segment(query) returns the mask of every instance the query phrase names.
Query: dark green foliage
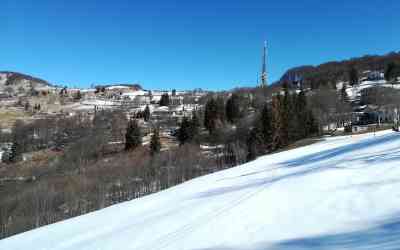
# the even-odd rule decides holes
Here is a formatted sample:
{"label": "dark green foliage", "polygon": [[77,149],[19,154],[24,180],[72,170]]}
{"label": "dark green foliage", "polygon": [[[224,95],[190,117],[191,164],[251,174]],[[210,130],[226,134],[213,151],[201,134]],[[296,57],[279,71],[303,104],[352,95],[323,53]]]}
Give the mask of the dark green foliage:
{"label": "dark green foliage", "polygon": [[394,62],[391,62],[386,65],[384,76],[385,74],[385,79],[388,81],[392,81],[396,79],[396,77],[400,76],[400,64],[398,64]]}
{"label": "dark green foliage", "polygon": [[81,92],[78,90],[75,95],[74,98],[74,99],[78,101],[81,100],[82,96]]}
{"label": "dark green foliage", "polygon": [[198,117],[196,113],[193,113],[192,118],[190,119],[186,117],[183,118],[179,128],[177,132],[177,138],[180,143],[180,145],[182,145],[186,143],[194,143],[198,142],[198,138],[200,125]]}
{"label": "dark green foliage", "polygon": [[251,129],[247,140],[247,150],[248,148],[247,156],[247,160],[249,161],[253,160],[264,153],[263,150],[263,139],[262,132],[258,129],[260,128],[254,127],[256,128]]}
{"label": "dark green foliage", "polygon": [[178,140],[180,143],[180,145],[182,145],[190,141],[191,137],[191,124],[188,118],[186,117],[184,117],[181,122],[180,127],[178,130],[177,135]]}
{"label": "dark green foliage", "polygon": [[191,141],[196,142],[197,142],[199,133],[200,127],[201,126],[200,121],[196,112],[193,112],[190,124],[191,137]]}
{"label": "dark green foliage", "polygon": [[348,77],[349,83],[352,87],[353,86],[359,83],[359,76],[358,72],[356,68],[352,66],[352,68],[351,66],[348,72]]}
{"label": "dark green foliage", "polygon": [[233,93],[226,103],[226,117],[228,122],[233,123],[237,122],[237,121],[240,117],[240,98],[237,94]]}
{"label": "dark green foliage", "polygon": [[205,107],[204,118],[204,124],[205,128],[209,131],[210,134],[215,133],[216,129],[222,127],[225,117],[225,107],[223,98],[219,97],[217,98],[210,98],[207,102]]}
{"label": "dark green foliage", "polygon": [[347,87],[346,84],[343,84],[341,89],[340,96],[341,102],[345,103],[349,102],[349,98],[347,93],[346,90]]}
{"label": "dark green foliage", "polygon": [[144,122],[145,120],[146,122],[150,120],[150,118],[151,114],[150,109],[148,105],[147,104],[143,113]]}
{"label": "dark green foliage", "polygon": [[318,127],[311,111],[307,104],[305,93],[301,90],[299,94],[291,93],[286,85],[284,85],[284,96],[278,95],[274,96],[271,104],[265,104],[254,124],[247,138],[248,160],[254,159],[256,157],[267,152],[273,151],[287,146],[294,141],[305,138],[317,132],[318,131]]}
{"label": "dark green foliage", "polygon": [[153,135],[151,136],[150,147],[150,152],[152,156],[159,153],[161,149],[161,144],[159,134],[159,129],[157,128],[156,127],[153,131]]}
{"label": "dark green foliage", "polygon": [[281,131],[280,129],[281,137],[281,142],[282,146],[286,146],[289,144],[289,140],[293,138],[289,138],[289,132],[292,125],[290,120],[291,116],[291,109],[292,107],[290,102],[291,97],[289,93],[288,85],[287,83],[283,85],[284,93],[284,95],[282,101],[281,109],[279,111],[281,118],[280,117],[281,127]]}
{"label": "dark green foliage", "polygon": [[303,86],[312,88],[313,89],[317,89],[324,85],[330,84],[332,86],[339,81],[344,81],[348,80],[348,72],[350,67],[362,70],[383,70],[388,63],[389,62],[393,62],[400,65],[400,52],[392,52],[388,54],[379,56],[377,55],[368,55],[357,58],[353,58],[349,60],[328,62],[317,66],[303,66],[294,68],[287,71],[280,80],[280,82],[289,81],[294,78],[295,75],[300,76],[302,79]]}
{"label": "dark green foliage", "polygon": [[263,141],[264,144],[267,150],[268,148],[268,151],[271,147],[272,139],[272,134],[273,132],[272,127],[271,112],[269,107],[268,104],[265,104],[261,112],[260,119],[260,124]]}
{"label": "dark green foliage", "polygon": [[141,130],[139,126],[137,121],[133,119],[131,119],[128,123],[127,129],[125,137],[125,150],[130,151],[128,150],[133,150],[142,144],[142,135]]}
{"label": "dark green foliage", "polygon": [[166,93],[162,95],[160,101],[159,105],[162,106],[168,106],[170,105],[170,101],[168,93]]}

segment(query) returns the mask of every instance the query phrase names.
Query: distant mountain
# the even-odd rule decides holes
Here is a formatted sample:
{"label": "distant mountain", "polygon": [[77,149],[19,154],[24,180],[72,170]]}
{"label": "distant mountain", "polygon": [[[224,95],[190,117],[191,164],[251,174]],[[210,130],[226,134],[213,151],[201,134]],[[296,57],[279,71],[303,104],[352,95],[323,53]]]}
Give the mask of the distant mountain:
{"label": "distant mountain", "polygon": [[48,82],[42,79],[28,75],[16,72],[6,71],[0,71],[0,74],[2,77],[6,86],[15,85],[13,84],[18,84],[19,82],[24,80],[27,81],[38,83],[46,85],[50,85]]}
{"label": "distant mountain", "polygon": [[0,92],[5,92],[11,94],[11,95],[28,93],[32,88],[36,89],[41,88],[52,86],[48,82],[42,79],[28,75],[16,72],[4,71],[0,71]]}
{"label": "distant mountain", "polygon": [[400,52],[394,52],[384,55],[368,55],[361,57],[340,61],[332,61],[316,66],[311,66],[311,65],[296,67],[288,70],[280,79],[279,83],[288,82],[292,82],[300,79],[307,86],[313,88],[317,88],[322,84],[327,84],[334,85],[340,81],[347,81],[349,68],[353,67],[360,73],[367,70],[376,71],[384,71],[387,64],[394,62],[395,63],[400,64]]}

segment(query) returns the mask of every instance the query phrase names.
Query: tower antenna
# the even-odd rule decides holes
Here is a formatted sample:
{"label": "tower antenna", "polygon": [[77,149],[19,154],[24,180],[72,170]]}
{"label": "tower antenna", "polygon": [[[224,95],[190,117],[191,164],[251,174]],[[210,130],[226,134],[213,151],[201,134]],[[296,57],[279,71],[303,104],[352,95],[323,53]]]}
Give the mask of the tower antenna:
{"label": "tower antenna", "polygon": [[268,42],[264,41],[263,53],[262,60],[262,65],[261,80],[260,87],[266,87],[267,85],[267,78],[266,63],[267,43]]}

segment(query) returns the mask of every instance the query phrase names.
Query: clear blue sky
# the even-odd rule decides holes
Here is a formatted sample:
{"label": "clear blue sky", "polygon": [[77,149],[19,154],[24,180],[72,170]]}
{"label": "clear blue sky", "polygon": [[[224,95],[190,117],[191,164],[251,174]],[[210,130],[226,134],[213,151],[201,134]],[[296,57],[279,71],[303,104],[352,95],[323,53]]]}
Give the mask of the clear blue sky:
{"label": "clear blue sky", "polygon": [[198,1],[184,0],[180,1],[158,0],[151,1],[119,0],[2,0],[0,7],[0,70],[10,70],[31,74],[55,83],[86,87],[93,83],[140,82],[145,88],[182,89],[202,88],[207,89],[228,89],[239,86],[250,86],[255,84],[261,68],[261,52],[263,40],[267,39],[269,46],[268,65],[269,81],[275,81],[290,67],[307,64],[317,64],[332,60],[339,60],[367,54],[380,54],[400,50],[400,0],[337,0],[333,1],[311,0],[244,1],[206,0]]}

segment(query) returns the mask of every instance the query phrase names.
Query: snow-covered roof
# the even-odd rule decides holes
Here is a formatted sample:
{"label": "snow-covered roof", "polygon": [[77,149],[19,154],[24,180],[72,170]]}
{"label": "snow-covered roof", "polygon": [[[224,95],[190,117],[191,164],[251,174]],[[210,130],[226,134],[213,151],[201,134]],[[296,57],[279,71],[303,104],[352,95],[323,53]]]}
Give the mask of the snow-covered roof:
{"label": "snow-covered roof", "polygon": [[128,96],[132,97],[133,96],[141,96],[150,94],[148,92],[148,91],[141,90],[137,90],[137,91],[128,92],[122,93],[121,97],[122,96]]}
{"label": "snow-covered roof", "polygon": [[121,85],[112,85],[114,86],[109,86],[104,89],[108,90],[123,89],[129,89],[133,87]]}

